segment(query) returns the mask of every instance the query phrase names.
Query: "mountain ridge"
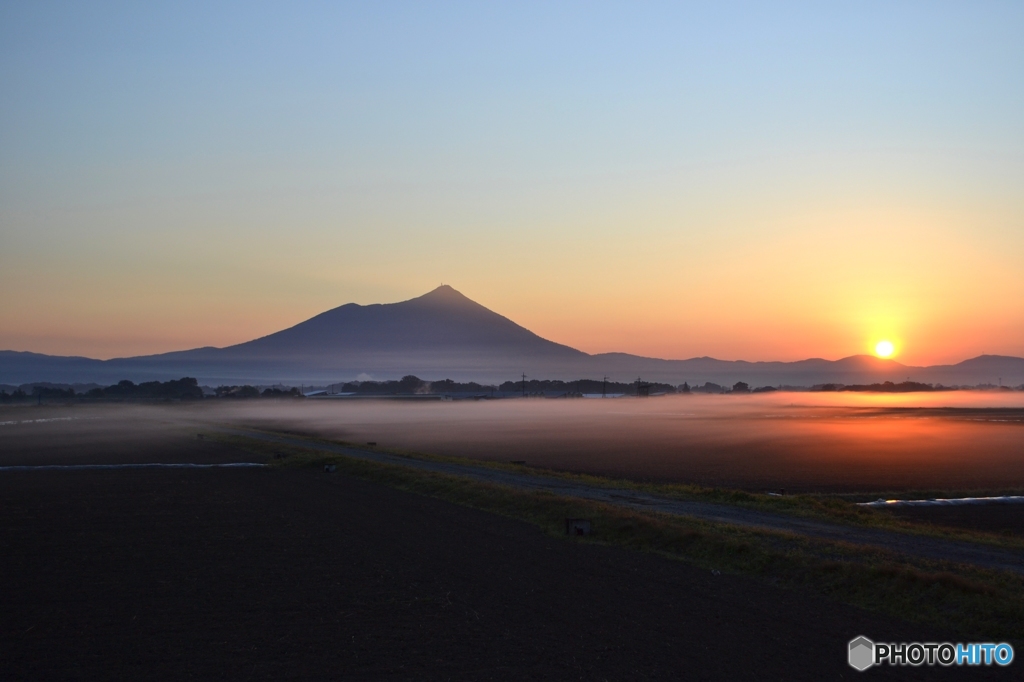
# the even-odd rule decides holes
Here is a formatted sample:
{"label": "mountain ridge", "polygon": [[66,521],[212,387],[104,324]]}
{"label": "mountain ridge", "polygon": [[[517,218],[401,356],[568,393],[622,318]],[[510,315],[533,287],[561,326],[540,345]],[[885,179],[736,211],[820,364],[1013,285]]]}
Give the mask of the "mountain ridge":
{"label": "mountain ridge", "polygon": [[951,385],[994,383],[1001,378],[1008,384],[1024,383],[1024,358],[986,354],[951,365],[917,367],[867,355],[855,355],[835,360],[812,358],[790,362],[772,361],[721,360],[707,356],[685,359],[659,359],[618,352],[591,354],[546,339],[472,300],[446,284],[418,297],[394,303],[361,305],[347,302],[289,327],[252,340],[219,348],[210,346],[151,355],[98,360],[79,356],[53,356],[25,351],[0,351],[0,383],[15,384],[39,381],[82,382],[164,380],[191,375],[207,383],[327,383],[364,377],[395,378],[411,373],[430,379],[446,378],[492,382],[508,380],[524,373],[538,378],[565,379],[609,375],[617,380],[646,379],[676,383],[730,383],[741,381],[761,385],[803,385],[911,380]]}

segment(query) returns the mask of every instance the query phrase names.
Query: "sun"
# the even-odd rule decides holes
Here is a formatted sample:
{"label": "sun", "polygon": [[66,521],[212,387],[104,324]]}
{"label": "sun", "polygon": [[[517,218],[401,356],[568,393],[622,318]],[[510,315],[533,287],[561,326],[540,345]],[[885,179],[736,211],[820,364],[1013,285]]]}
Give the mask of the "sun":
{"label": "sun", "polygon": [[890,358],[894,353],[895,349],[893,343],[887,340],[882,340],[877,343],[875,347],[875,352],[878,357],[883,358]]}

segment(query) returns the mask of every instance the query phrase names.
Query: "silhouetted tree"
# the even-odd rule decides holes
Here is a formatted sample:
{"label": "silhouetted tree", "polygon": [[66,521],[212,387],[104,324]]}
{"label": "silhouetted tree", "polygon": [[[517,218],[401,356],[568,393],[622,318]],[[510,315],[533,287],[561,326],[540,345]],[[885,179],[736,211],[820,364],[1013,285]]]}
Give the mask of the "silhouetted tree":
{"label": "silhouetted tree", "polygon": [[261,397],[267,398],[302,397],[299,389],[294,387],[289,389],[272,388],[263,389]]}

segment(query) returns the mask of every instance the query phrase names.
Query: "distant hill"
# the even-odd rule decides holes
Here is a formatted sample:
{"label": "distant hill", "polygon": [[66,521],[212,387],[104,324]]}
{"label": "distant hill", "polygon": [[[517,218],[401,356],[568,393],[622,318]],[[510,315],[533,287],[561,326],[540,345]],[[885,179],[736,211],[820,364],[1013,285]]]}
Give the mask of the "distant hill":
{"label": "distant hill", "polygon": [[363,374],[381,380],[412,374],[428,379],[450,378],[461,381],[500,382],[515,378],[524,372],[534,378],[573,380],[606,376],[623,382],[642,376],[645,380],[694,384],[709,381],[730,385],[737,381],[758,385],[867,384],[886,381],[914,381],[950,384],[996,383],[1001,377],[1005,385],[1024,384],[1024,358],[985,355],[954,365],[916,368],[862,354],[839,360],[811,359],[795,362],[724,361],[706,357],[683,360],[667,360],[616,353],[591,355],[545,339],[473,301],[449,286],[442,286],[421,297],[393,304],[344,305],[271,335],[225,348],[208,347],[149,356],[100,360],[0,350],[0,383],[14,385],[31,382],[92,382],[108,384],[124,379],[140,382],[193,376],[205,384],[276,383],[324,383],[351,380]]}

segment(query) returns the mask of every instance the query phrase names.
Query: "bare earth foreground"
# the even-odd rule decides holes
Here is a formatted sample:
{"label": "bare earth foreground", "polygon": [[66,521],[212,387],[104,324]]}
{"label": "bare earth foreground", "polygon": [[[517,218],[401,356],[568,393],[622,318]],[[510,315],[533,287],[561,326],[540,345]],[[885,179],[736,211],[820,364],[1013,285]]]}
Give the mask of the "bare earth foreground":
{"label": "bare earth foreground", "polygon": [[[877,641],[957,641],[955,636],[734,575],[716,574],[651,554],[553,538],[524,523],[323,471],[287,469],[7,471],[0,474],[0,678],[5,679],[615,679],[854,679],[860,675],[846,665],[846,642],[861,633]],[[224,444],[196,440],[194,423],[160,413],[129,413],[116,429],[99,411],[74,413],[79,421],[37,421],[67,414],[21,410],[0,433],[0,465],[112,462],[231,462],[253,458]],[[1018,662],[1006,669],[875,668],[863,675],[883,679],[1014,678]]]}
{"label": "bare earth foreground", "polygon": [[[6,474],[0,482],[3,515],[0,614],[4,679],[313,679],[849,679],[854,673],[845,663],[845,642],[862,632],[878,640],[941,639],[943,635],[733,576],[718,576],[652,555],[552,539],[522,523],[350,479],[309,470],[89,471]],[[872,677],[929,679],[929,669],[874,669]],[[1011,672],[974,669],[972,677]]]}

